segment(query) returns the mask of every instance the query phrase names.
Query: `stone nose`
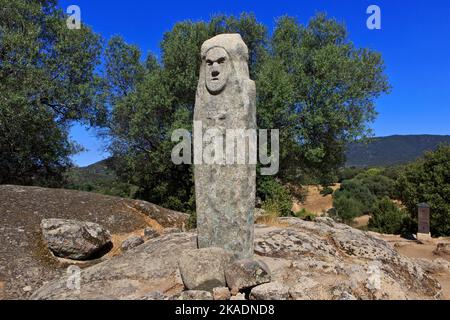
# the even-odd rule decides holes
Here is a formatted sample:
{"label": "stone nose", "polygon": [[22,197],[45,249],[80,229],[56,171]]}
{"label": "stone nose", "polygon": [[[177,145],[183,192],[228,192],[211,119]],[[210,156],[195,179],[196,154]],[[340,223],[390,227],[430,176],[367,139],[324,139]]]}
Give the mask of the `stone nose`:
{"label": "stone nose", "polygon": [[212,71],[212,77],[218,77],[220,73],[219,71]]}

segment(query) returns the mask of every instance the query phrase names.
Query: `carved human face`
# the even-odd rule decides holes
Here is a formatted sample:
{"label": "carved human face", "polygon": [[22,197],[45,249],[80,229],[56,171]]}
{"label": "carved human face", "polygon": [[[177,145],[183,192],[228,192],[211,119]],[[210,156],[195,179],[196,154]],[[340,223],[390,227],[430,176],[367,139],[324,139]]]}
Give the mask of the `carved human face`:
{"label": "carved human face", "polygon": [[206,59],[206,86],[209,91],[213,94],[217,94],[221,92],[225,87],[227,83],[229,75],[229,65],[230,61],[227,52],[222,48],[216,47],[211,49],[207,52]]}

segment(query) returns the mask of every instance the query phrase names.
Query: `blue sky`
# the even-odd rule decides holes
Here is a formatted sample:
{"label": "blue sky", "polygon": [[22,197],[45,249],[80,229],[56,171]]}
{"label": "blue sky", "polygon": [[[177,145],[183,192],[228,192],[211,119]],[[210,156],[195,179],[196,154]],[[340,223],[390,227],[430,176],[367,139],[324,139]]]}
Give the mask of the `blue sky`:
{"label": "blue sky", "polygon": [[[181,1],[177,0],[159,1],[128,0],[124,1],[89,0],[62,0],[59,5],[64,8],[74,4],[81,8],[82,21],[90,26],[107,40],[112,35],[121,34],[127,42],[138,45],[144,53],[151,51],[159,55],[159,44],[164,33],[170,30],[176,22],[184,20],[207,20],[213,15],[219,13],[238,15],[242,12],[253,12],[258,20],[266,25],[271,33],[276,18],[286,14],[297,18],[301,23],[305,23],[318,11],[327,12],[329,16],[345,23],[348,29],[350,39],[359,47],[367,47],[382,53],[386,66],[386,72],[393,87],[392,94],[380,98],[377,102],[378,119],[371,126],[377,136],[397,134],[450,134],[450,1],[446,0],[345,0],[293,0],[259,1],[251,0]],[[106,157],[102,142],[95,138],[95,133],[79,126],[75,125],[71,132],[71,138],[85,147],[88,151],[73,157],[74,162],[80,166],[88,165]],[[381,8],[382,30],[369,30],[366,26],[366,8],[373,3]]]}

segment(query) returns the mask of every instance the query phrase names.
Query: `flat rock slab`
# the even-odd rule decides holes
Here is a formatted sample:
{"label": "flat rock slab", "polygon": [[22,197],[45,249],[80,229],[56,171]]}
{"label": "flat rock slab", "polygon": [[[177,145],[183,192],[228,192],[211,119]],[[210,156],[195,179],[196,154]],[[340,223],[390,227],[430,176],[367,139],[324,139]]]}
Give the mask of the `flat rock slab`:
{"label": "flat rock slab", "polygon": [[43,237],[48,247],[55,256],[68,259],[79,260],[85,260],[89,259],[102,250],[107,246],[111,244],[111,235],[109,231],[105,229],[100,225],[95,223],[61,219],[44,219],[41,223]]}
{"label": "flat rock slab", "polygon": [[231,263],[232,255],[230,252],[220,248],[205,248],[203,249],[189,250],[182,253],[178,263],[183,281],[187,289],[192,290],[202,290],[212,292],[213,288],[226,286],[225,273],[225,268]]}
{"label": "flat rock slab", "polygon": [[38,300],[67,300],[101,300],[105,299],[120,300],[128,300],[151,299],[157,297],[171,297],[179,294],[185,289],[178,268],[178,259],[182,251],[196,248],[196,236],[192,233],[177,233],[163,236],[150,241],[122,255],[83,270],[81,274],[81,281],[80,290],[72,290],[67,287],[68,275],[43,286],[34,293],[31,298]]}

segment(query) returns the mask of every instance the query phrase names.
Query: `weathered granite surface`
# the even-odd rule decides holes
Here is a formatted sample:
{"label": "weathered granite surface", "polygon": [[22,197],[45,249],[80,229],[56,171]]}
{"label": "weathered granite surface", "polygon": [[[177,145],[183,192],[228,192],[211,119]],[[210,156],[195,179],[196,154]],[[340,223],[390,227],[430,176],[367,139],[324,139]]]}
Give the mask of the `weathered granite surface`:
{"label": "weathered granite surface", "polygon": [[85,269],[81,273],[80,290],[73,290],[67,286],[69,279],[68,274],[43,286],[32,294],[31,299],[60,300],[101,300],[105,299],[112,300],[163,299],[162,297],[172,297],[180,294],[185,290],[178,267],[178,258],[183,251],[195,248],[195,233],[178,233],[176,234],[169,234],[149,241],[124,254]]}
{"label": "weathered granite surface", "polygon": [[[43,239],[40,223],[44,219],[73,219],[101,224],[104,228],[110,231],[112,236],[119,234],[127,234],[148,227],[171,227],[182,228],[187,222],[189,215],[169,210],[147,202],[108,196],[93,193],[71,190],[1,185],[0,190],[0,252],[0,299],[28,299],[30,295],[46,282],[54,279],[66,273],[66,263],[62,264],[48,249]],[[23,289],[31,287],[31,291]]]}
{"label": "weathered granite surface", "polygon": [[82,260],[89,259],[111,243],[111,236],[110,232],[97,223],[86,222],[74,220],[60,219],[43,219],[41,223],[41,227],[44,239],[48,247],[53,253],[56,256],[69,259],[78,260]]}
{"label": "weathered granite surface", "polygon": [[[221,34],[205,42],[201,49],[201,56],[202,60],[194,114],[194,156],[196,163],[194,171],[195,177],[196,199],[198,223],[198,243],[200,248],[211,247],[220,247],[233,252],[241,258],[251,257],[253,253],[253,225],[255,201],[256,165],[249,162],[248,154],[243,164],[227,162],[225,148],[223,154],[211,151],[208,147],[214,139],[221,137],[226,145],[226,139],[225,135],[228,129],[256,129],[256,91],[254,82],[249,78],[248,61],[248,50],[240,35],[236,34]],[[217,129],[216,134],[208,141],[203,138],[203,157],[195,149],[196,137],[203,137],[209,129]],[[214,164],[204,162],[206,155],[214,155],[215,159]],[[196,122],[202,124],[202,129],[195,127]],[[198,165],[198,160],[204,163]]]}
{"label": "weathered granite surface", "polygon": [[[367,233],[320,217],[314,222],[303,221],[297,218],[284,218],[279,221],[285,227],[261,226],[255,227],[255,259],[263,261],[271,271],[271,282],[251,288],[250,299],[349,300],[356,299],[368,300],[379,299],[387,300],[424,299],[442,299],[441,287],[434,276],[449,271],[448,262],[442,260],[440,264],[408,258],[396,252],[390,244]],[[67,288],[67,276],[49,283],[45,285],[33,294],[33,299],[130,299],[151,300],[207,298],[198,292],[181,293],[190,289],[184,287],[179,266],[179,259],[186,252],[195,252],[196,242],[195,234],[181,232],[156,238],[122,255],[82,270],[80,293],[75,292]],[[246,299],[245,293],[230,297],[230,300]],[[212,291],[218,299],[218,289]],[[204,256],[204,263],[212,257]]]}

